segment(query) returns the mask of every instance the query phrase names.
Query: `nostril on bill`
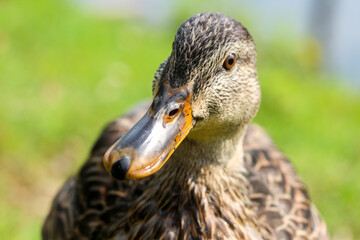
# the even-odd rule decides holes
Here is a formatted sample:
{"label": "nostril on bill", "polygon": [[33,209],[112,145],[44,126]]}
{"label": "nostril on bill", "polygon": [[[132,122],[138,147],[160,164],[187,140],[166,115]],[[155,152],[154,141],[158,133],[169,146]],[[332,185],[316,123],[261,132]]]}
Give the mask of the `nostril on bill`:
{"label": "nostril on bill", "polygon": [[125,176],[130,166],[130,161],[131,163],[130,157],[127,155],[125,155],[121,157],[114,162],[111,168],[111,175],[115,178],[121,180],[125,179]]}
{"label": "nostril on bill", "polygon": [[169,117],[173,117],[176,116],[183,106],[184,105],[176,103],[169,107],[168,111],[168,115]]}
{"label": "nostril on bill", "polygon": [[169,116],[171,117],[176,115],[178,113],[179,109],[177,108],[175,109],[174,109],[169,112]]}

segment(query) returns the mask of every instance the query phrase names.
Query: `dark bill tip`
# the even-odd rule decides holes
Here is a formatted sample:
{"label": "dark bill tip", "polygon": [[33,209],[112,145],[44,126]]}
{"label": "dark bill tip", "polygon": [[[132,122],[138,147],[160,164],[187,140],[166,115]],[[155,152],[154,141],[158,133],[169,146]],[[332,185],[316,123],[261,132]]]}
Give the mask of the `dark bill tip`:
{"label": "dark bill tip", "polygon": [[128,155],[124,155],[122,156],[114,162],[111,168],[111,175],[115,178],[121,180],[125,179],[125,176],[129,169],[131,161],[129,156]]}

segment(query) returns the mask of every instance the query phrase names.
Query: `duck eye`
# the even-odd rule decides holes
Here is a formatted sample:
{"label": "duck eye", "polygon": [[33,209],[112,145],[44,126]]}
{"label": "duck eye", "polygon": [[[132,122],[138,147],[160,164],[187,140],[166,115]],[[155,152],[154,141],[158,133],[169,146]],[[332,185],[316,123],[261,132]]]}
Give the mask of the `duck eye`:
{"label": "duck eye", "polygon": [[235,54],[230,54],[225,60],[223,64],[223,66],[226,70],[230,70],[231,69],[235,66],[236,60]]}

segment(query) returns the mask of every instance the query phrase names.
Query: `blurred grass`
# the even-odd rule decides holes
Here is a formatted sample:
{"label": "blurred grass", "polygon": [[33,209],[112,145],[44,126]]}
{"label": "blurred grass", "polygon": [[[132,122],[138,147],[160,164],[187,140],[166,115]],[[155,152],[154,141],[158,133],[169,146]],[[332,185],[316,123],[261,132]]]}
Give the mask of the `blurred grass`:
{"label": "blurred grass", "polygon": [[[84,161],[92,144],[105,124],[135,103],[151,96],[151,81],[157,67],[170,53],[173,36],[179,24],[193,13],[180,8],[180,12],[167,27],[157,28],[135,19],[103,19],[97,18],[65,2],[40,0],[36,2],[16,1],[0,1],[0,179],[0,239],[39,239],[41,225],[53,196],[66,178],[75,173]],[[308,186],[313,199],[326,221],[331,233],[345,229],[354,236],[360,236],[359,220],[360,212],[360,182],[358,176],[360,169],[360,126],[360,99],[358,89],[352,90],[332,77],[327,76],[316,70],[316,55],[312,65],[305,64],[314,59],[314,50],[302,56],[287,39],[280,38],[271,42],[257,42],[259,53],[258,68],[263,94],[262,107],[255,120],[268,131],[276,143],[293,161],[299,173]],[[241,21],[241,16],[231,15]]]}

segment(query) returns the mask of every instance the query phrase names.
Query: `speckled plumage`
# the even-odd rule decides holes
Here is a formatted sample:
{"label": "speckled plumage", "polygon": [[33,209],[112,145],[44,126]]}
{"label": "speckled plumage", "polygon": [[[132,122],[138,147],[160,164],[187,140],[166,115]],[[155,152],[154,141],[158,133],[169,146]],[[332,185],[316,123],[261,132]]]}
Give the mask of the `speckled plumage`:
{"label": "speckled plumage", "polygon": [[[115,141],[126,133],[145,112],[144,106],[139,107],[123,117],[117,119],[107,126],[92,149],[90,157],[76,176],[68,180],[55,199],[50,213],[43,227],[43,239],[327,239],[326,227],[309,198],[305,187],[284,155],[277,149],[264,131],[258,126],[246,124],[256,115],[260,102],[260,91],[256,70],[256,53],[253,41],[247,30],[238,22],[220,14],[202,14],[194,16],[183,23],[176,34],[171,55],[160,67],[155,76],[153,87],[154,94],[162,82],[168,81],[173,89],[190,83],[194,84],[194,94],[192,100],[192,115],[197,121],[196,125],[163,167],[157,173],[144,179],[119,181],[112,178],[106,171],[101,161],[105,152]],[[223,69],[222,62],[229,53],[236,53],[237,64],[230,72]]]}

